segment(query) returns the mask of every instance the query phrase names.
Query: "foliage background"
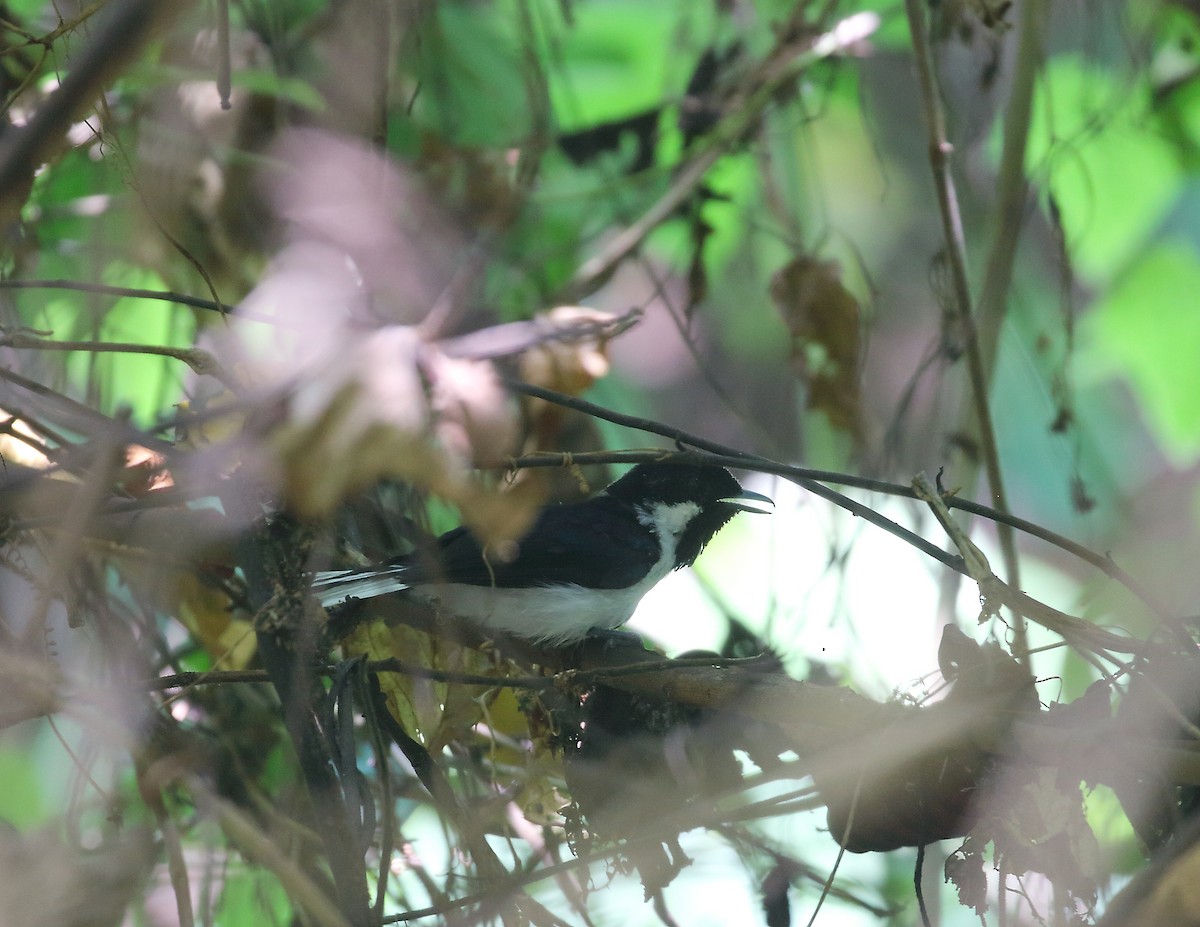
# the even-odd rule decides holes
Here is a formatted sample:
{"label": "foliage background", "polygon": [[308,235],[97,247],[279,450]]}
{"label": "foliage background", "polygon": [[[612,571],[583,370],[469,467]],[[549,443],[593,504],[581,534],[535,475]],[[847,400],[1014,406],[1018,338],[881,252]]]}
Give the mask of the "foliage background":
{"label": "foliage background", "polygon": [[[924,469],[964,496],[999,504],[980,470],[987,457],[971,419],[971,385],[946,233],[931,180],[931,136],[903,3],[785,3],[772,0],[494,0],[487,2],[244,0],[230,3],[231,109],[222,110],[217,90],[220,3],[162,3],[153,35],[118,31],[86,102],[28,165],[37,176],[5,178],[4,371],[0,401],[13,420],[43,426],[5,447],[5,460],[24,465],[35,443],[87,485],[90,458],[135,433],[168,440],[177,402],[204,410],[228,400],[220,382],[167,355],[49,350],[39,339],[204,349],[241,385],[250,424],[240,433],[181,435],[170,468],[176,485],[203,498],[238,465],[296,506],[345,497],[377,475],[404,477],[476,514],[467,490],[438,483],[442,461],[342,471],[327,459],[372,460],[375,444],[348,445],[319,418],[346,379],[364,373],[369,413],[400,433],[407,461],[416,445],[450,449],[450,472],[475,456],[647,446],[647,436],[603,422],[537,444],[484,376],[449,391],[497,429],[457,446],[421,408],[430,380],[406,386],[409,410],[381,412],[374,367],[351,347],[360,328],[408,324],[433,344],[575,303],[641,319],[598,351],[570,342],[579,383],[556,372],[546,385],[781,461],[902,483]],[[939,76],[969,286],[978,306],[984,370],[1009,510],[1116,560],[1174,617],[1194,616],[1200,438],[1200,270],[1196,175],[1200,110],[1197,12],[1191,3],[943,3],[920,9]],[[237,842],[196,795],[168,792],[163,809],[144,794],[150,719],[157,715],[229,742],[262,743],[259,769],[240,770],[261,800],[288,810],[298,787],[270,695],[182,695],[153,702],[121,685],[172,669],[207,669],[245,635],[249,618],[211,588],[145,563],[140,574],[120,551],[77,548],[17,510],[10,564],[4,597],[5,675],[53,666],[60,713],[10,724],[0,735],[0,816],[14,828],[7,851],[27,864],[0,877],[0,903],[44,895],[102,844],[113,867],[79,883],[120,885],[114,917],[172,923],[179,891],[165,868],[172,839],[187,862],[198,920],[226,924],[293,916],[278,870]],[[696,569],[655,589],[633,622],[672,653],[722,645],[732,616],[778,651],[792,674],[822,673],[876,697],[926,698],[944,623],[1024,649],[1003,622],[975,626],[977,592],[916,550],[789,484],[758,479],[780,504],[772,525],[734,523]],[[812,877],[793,877],[794,911],[811,912],[838,852],[816,813],[779,815],[738,832],[692,832],[684,845],[692,859],[663,902],[680,923],[754,922],[773,852],[804,863]],[[48,112],[66,75],[85,70],[105,18],[137,4],[12,0],[3,5],[4,157],[16,162],[19,134]],[[1062,609],[1142,636],[1153,626],[1148,611],[1096,569],[1051,546],[1021,537],[1019,586]],[[425,799],[404,796],[394,810],[406,841],[384,913],[438,905],[457,846]],[[910,852],[844,858],[835,885],[911,924]],[[1100,852],[1093,871],[1103,900],[1143,864],[1135,837],[1111,793],[1097,788],[1086,804]],[[609,874],[593,865],[592,922],[656,922],[636,876]],[[1058,647],[1033,658],[1043,704],[1077,700],[1099,674],[1075,652]],[[208,309],[108,292],[14,285],[53,280],[190,295],[275,321],[238,328]],[[861,492],[856,497],[941,544],[941,532],[914,501]],[[856,13],[872,35],[826,56],[795,51]],[[927,895],[942,923],[975,922],[953,893],[927,860]],[[1062,918],[1046,880],[1021,880],[1020,916]],[[877,923],[880,915],[833,896],[819,916],[835,923]],[[802,64],[758,97],[765,66],[782,46]],[[534,896],[572,923],[571,893],[544,881]],[[971,534],[998,565],[1004,554],[990,522],[974,520]],[[342,368],[305,366],[326,344],[346,345]],[[642,247],[613,253],[621,231],[645,223]],[[29,388],[28,380],[106,416],[102,421]],[[412,506],[436,525],[458,517],[437,504]],[[680,206],[647,223],[647,211],[682,189]],[[77,922],[50,904],[27,922]],[[196,538],[159,554],[196,559]],[[135,631],[67,617],[83,610]],[[1011,285],[1002,282],[1006,241],[1013,245]],[[118,842],[142,824],[156,837]],[[1033,627],[1029,648],[1056,640]],[[712,166],[684,180],[709,152]]]}

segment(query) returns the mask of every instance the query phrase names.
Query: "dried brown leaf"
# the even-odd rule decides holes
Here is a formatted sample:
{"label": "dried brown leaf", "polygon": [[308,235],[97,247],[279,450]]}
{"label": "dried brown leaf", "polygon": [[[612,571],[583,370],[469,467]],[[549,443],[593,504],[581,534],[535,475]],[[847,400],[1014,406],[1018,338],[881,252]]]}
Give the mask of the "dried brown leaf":
{"label": "dried brown leaf", "polygon": [[[580,395],[609,372],[610,366],[607,350],[609,338],[605,331],[619,318],[611,313],[575,306],[561,306],[539,316],[537,320],[551,334],[556,328],[564,331],[564,337],[548,337],[541,343],[531,347],[522,353],[519,364],[520,375],[526,382],[572,395]],[[594,334],[568,335],[571,330],[586,331],[588,326],[593,326]]]}
{"label": "dried brown leaf", "polygon": [[518,409],[503,391],[489,363],[445,358],[409,327],[393,326],[346,343],[298,379],[287,399],[283,421],[275,424],[269,436],[270,460],[260,462],[266,473],[277,472],[288,504],[302,516],[326,517],[349,495],[385,478],[402,479],[437,495],[459,507],[465,521],[486,541],[518,537],[525,530],[541,498],[532,492],[492,492],[468,471],[471,464],[497,464],[516,449],[519,432]]}
{"label": "dried brown leaf", "polygon": [[860,352],[860,311],[857,301],[841,282],[838,264],[805,255],[799,255],[775,273],[769,289],[790,335],[793,367],[797,376],[808,388],[808,407],[825,413],[834,427],[856,436],[862,432],[861,399],[858,371]]}

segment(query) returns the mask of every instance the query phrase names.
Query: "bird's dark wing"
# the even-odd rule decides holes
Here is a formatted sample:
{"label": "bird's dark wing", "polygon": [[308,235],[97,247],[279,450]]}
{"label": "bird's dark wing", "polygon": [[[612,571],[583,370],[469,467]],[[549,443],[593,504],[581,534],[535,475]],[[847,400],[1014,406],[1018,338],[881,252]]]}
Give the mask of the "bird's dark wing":
{"label": "bird's dark wing", "polygon": [[638,523],[631,508],[602,495],[582,503],[549,508],[542,511],[527,536],[516,543],[515,556],[505,562],[499,551],[489,550],[486,559],[478,540],[462,526],[440,537],[433,556],[408,558],[404,580],[409,584],[439,582],[510,588],[532,587],[553,584],[574,584],[603,589],[625,588],[639,581],[660,557],[659,540]]}

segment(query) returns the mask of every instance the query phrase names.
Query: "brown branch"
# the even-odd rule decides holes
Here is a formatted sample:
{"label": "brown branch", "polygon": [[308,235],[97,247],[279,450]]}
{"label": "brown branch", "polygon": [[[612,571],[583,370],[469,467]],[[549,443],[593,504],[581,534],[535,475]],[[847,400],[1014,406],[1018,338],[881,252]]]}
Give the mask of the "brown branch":
{"label": "brown branch", "polygon": [[84,480],[71,497],[62,517],[62,529],[55,538],[45,558],[46,567],[36,576],[38,593],[29,614],[22,625],[27,641],[38,640],[42,636],[53,599],[62,596],[68,579],[84,549],[86,528],[103,502],[113,475],[120,466],[120,448],[112,440],[100,440],[95,455],[95,459]]}
{"label": "brown branch", "polygon": [[289,896],[321,927],[352,927],[356,922],[337,906],[313,881],[297,862],[281,849],[254,819],[230,802],[217,795],[200,778],[189,776],[186,780],[189,789],[199,808],[215,818],[228,840],[250,859],[257,862],[275,875]]}
{"label": "brown branch", "polygon": [[0,281],[0,289],[58,289],[88,293],[166,301],[215,312],[228,311],[236,311],[237,306],[223,305],[211,300],[170,291],[163,291],[57,279],[9,279]]}
{"label": "brown branch", "polygon": [[57,27],[45,35],[38,36],[18,26],[15,22],[3,20],[3,29],[17,33],[27,41],[24,46],[9,46],[4,49],[4,55],[28,46],[39,46],[40,56],[37,62],[26,68],[20,84],[0,104],[0,116],[5,115],[30,86],[34,85],[41,75],[43,66],[53,49],[53,43],[64,34],[77,29],[106,5],[104,0],[95,0],[72,19],[60,21]]}
{"label": "brown branch", "polygon": [[1019,8],[1020,24],[1014,73],[1003,122],[1003,139],[995,202],[989,209],[995,217],[995,234],[987,257],[976,315],[976,331],[985,373],[989,378],[994,367],[1001,325],[1007,314],[1007,298],[1011,282],[1016,251],[1028,201],[1029,186],[1025,170],[1026,153],[1036,79],[1043,62],[1043,36],[1046,26],[1047,0],[1026,0]]}
{"label": "brown branch", "polygon": [[[940,89],[922,0],[905,0],[926,125],[930,136],[929,157],[943,228],[945,246],[954,292],[954,311],[966,335],[965,348],[972,409],[994,507],[1003,512],[1009,512],[990,405],[990,380],[979,342],[968,277],[965,239],[950,159],[953,149],[948,139]],[[1013,532],[1001,522],[998,532],[1007,579],[1019,586],[1019,563]],[[1013,652],[1024,654],[1028,649],[1023,621],[1018,615],[1013,625]]]}
{"label": "brown branch", "polygon": [[190,4],[180,0],[115,0],[108,6],[86,45],[73,59],[66,77],[25,126],[9,130],[0,149],[0,214],[12,215],[27,197],[35,169],[51,158],[72,124],[81,117],[142,47],[153,38],[155,32]]}
{"label": "brown branch", "polygon": [[[536,397],[617,424],[654,434],[707,451],[712,456],[694,455],[690,459],[777,475],[786,478],[907,541],[923,552],[959,573],[964,573],[961,561],[904,528],[855,502],[820,485],[818,480],[906,498],[916,498],[911,487],[837,472],[795,467],[750,454],[659,422],[614,411],[582,399],[509,379],[505,384],[513,391]],[[954,496],[945,497],[946,506],[984,517],[1036,537],[1088,563],[1127,588],[1144,603],[1160,621],[1175,622],[1165,605],[1153,594],[1111,559],[1042,526],[998,509]],[[653,459],[662,459],[667,452],[635,452],[627,451],[528,456],[510,460],[509,465],[515,467],[566,466],[576,462],[638,463]]]}
{"label": "brown branch", "polygon": [[[739,658],[721,658],[697,657],[632,663],[613,666],[601,666],[588,670],[571,669],[551,676],[522,676],[510,677],[439,670],[417,664],[408,663],[397,658],[388,658],[367,662],[366,671],[372,673],[395,673],[438,682],[499,688],[553,689],[566,685],[585,687],[595,682],[680,668],[752,666],[763,662],[761,657]],[[266,670],[213,670],[181,672],[152,678],[139,685],[139,689],[146,691],[160,691],[204,685],[210,685],[270,682],[270,678]],[[314,673],[329,676],[338,671],[335,665],[314,666]]]}
{"label": "brown branch", "polygon": [[742,83],[750,90],[739,90],[726,103],[724,116],[676,176],[668,190],[634,223],[612,238],[603,248],[580,267],[566,288],[573,299],[592,291],[610,275],[617,265],[635,251],[652,231],[669,218],[691,197],[705,176],[718,160],[738,145],[759,121],[780,90],[790,85],[814,64],[866,39],[878,25],[877,16],[869,13],[857,13],[841,21],[824,35],[806,39],[798,48],[794,37],[786,34],[753,74]]}
{"label": "brown branch", "polygon": [[96,353],[123,353],[161,356],[182,361],[198,374],[212,376],[231,389],[236,390],[237,384],[210,352],[196,348],[176,348],[168,346],[123,342],[104,342],[65,340],[49,340],[19,330],[7,332],[0,336],[0,347],[37,350],[71,352],[78,351]]}
{"label": "brown branch", "polygon": [[[168,453],[174,449],[172,445],[151,433],[138,429],[127,422],[107,416],[40,383],[22,376],[0,365],[0,378],[34,395],[54,408],[60,420],[66,420],[66,427],[80,432],[91,438],[110,438],[128,443],[140,444],[153,450]],[[4,404],[5,390],[0,386],[0,407]]]}
{"label": "brown branch", "polygon": [[[238,564],[245,573],[249,602],[256,615],[257,653],[278,696],[284,727],[291,741],[315,816],[322,821],[321,836],[340,914],[353,927],[369,927],[370,907],[361,841],[345,797],[342,778],[318,720],[324,691],[314,680],[311,661],[320,644],[311,604],[304,599],[302,567],[312,541],[312,530],[283,515],[268,519],[261,518],[240,542]],[[253,490],[249,485],[231,486],[223,500],[228,511],[249,521],[248,513],[259,510]]]}
{"label": "brown branch", "polygon": [[216,86],[221,109],[227,111],[231,109],[232,73],[230,42],[230,29],[229,0],[217,0],[216,7],[217,18],[216,41],[217,63]]}
{"label": "brown branch", "polygon": [[[1146,655],[1149,649],[1143,642],[1113,634],[1091,623],[1052,608],[1005,583],[995,576],[986,557],[950,516],[945,499],[937,493],[923,473],[913,479],[914,490],[919,498],[926,503],[960,552],[967,574],[978,584],[985,609],[994,609],[998,605],[1009,607],[1015,614],[1028,618],[1056,633],[1077,650],[1104,653],[1111,651]],[[1187,646],[1191,641],[1180,628],[1179,639]]]}

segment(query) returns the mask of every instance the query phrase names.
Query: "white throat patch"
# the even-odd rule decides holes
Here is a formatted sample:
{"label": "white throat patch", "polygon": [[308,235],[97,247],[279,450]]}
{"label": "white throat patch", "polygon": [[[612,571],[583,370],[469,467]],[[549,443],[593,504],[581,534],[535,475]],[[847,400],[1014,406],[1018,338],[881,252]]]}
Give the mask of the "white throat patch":
{"label": "white throat patch", "polygon": [[637,518],[640,523],[654,529],[660,540],[664,554],[669,553],[673,556],[678,539],[690,523],[702,511],[698,503],[690,501],[671,504],[655,503],[647,507],[638,509]]}

